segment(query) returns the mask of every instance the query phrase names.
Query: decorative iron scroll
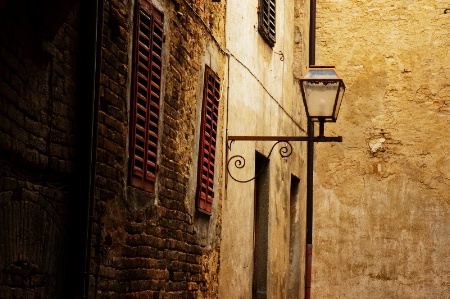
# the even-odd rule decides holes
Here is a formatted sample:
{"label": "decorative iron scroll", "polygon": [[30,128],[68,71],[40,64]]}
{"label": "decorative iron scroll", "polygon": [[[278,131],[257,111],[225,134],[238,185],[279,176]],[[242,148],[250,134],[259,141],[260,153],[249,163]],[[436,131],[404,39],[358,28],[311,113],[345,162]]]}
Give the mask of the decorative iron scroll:
{"label": "decorative iron scroll", "polygon": [[[227,171],[231,178],[237,182],[242,183],[246,183],[251,181],[257,178],[260,174],[266,167],[268,163],[270,157],[276,145],[280,143],[284,143],[284,145],[279,149],[279,153],[282,158],[286,158],[290,156],[293,152],[292,145],[287,141],[277,141],[272,147],[267,157],[267,162],[263,165],[258,173],[253,177],[249,179],[245,180],[240,180],[236,178],[231,174],[230,169],[230,164],[234,159],[234,168],[241,169],[245,167],[245,158],[240,155],[235,155],[230,158],[227,163]],[[231,150],[231,144],[236,140],[231,140],[228,145],[228,149]]]}
{"label": "decorative iron scroll", "polygon": [[280,61],[284,61],[284,53],[281,51],[277,52],[274,52],[274,54],[280,55]]}

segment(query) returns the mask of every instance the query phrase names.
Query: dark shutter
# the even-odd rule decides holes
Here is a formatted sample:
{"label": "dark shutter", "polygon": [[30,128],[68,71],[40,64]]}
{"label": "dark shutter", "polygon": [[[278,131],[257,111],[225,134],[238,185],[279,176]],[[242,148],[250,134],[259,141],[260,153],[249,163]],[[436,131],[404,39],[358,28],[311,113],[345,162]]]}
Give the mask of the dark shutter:
{"label": "dark shutter", "polygon": [[133,72],[132,114],[131,151],[131,184],[148,191],[154,191],[154,183],[156,179],[157,163],[157,154],[159,134],[158,130],[159,124],[161,85],[162,63],[163,25],[163,17],[162,13],[142,0],[137,11],[136,18]]}
{"label": "dark shutter", "polygon": [[275,43],[276,39],[276,0],[260,0],[259,11],[258,9],[259,17],[259,21],[258,30],[263,38],[264,38],[269,45],[273,47]]}
{"label": "dark shutter", "polygon": [[213,72],[209,66],[206,66],[205,73],[202,113],[200,139],[200,146],[198,178],[197,199],[197,206],[198,210],[211,215],[214,196],[214,181],[215,165],[216,145],[217,133],[218,111],[218,107],[220,95],[220,80],[217,75]]}

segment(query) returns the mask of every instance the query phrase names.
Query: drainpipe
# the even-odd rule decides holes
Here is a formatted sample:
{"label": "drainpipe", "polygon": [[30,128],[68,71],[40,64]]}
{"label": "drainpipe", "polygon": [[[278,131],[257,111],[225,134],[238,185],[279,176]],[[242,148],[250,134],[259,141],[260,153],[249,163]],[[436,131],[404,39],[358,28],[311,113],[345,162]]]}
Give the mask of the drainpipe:
{"label": "drainpipe", "polygon": [[91,247],[93,231],[95,192],[96,157],[97,147],[98,121],[99,93],[100,79],[100,68],[102,56],[103,16],[103,0],[92,0],[90,1],[83,1],[86,18],[85,28],[86,40],[86,48],[83,59],[87,60],[80,63],[86,64],[84,71],[86,75],[84,85],[86,89],[82,93],[89,102],[85,107],[87,111],[80,111],[79,115],[86,115],[86,127],[84,131],[86,135],[85,159],[86,167],[82,173],[85,177],[85,182],[83,183],[85,190],[83,193],[88,202],[85,211],[85,217],[84,248],[82,281],[82,298],[89,298],[90,281]]}
{"label": "drainpipe", "polygon": [[[310,299],[311,289],[311,283],[312,261],[312,246],[313,212],[313,177],[314,155],[314,142],[308,140],[307,147],[307,209],[306,213],[307,223],[306,242],[306,246],[305,285],[305,299]],[[309,137],[314,137],[314,122],[308,121],[307,133]]]}
{"label": "drainpipe", "polygon": [[[306,250],[305,279],[305,299],[310,299],[311,293],[311,283],[312,261],[312,243],[313,237],[312,233],[313,229],[313,179],[314,157],[314,142],[308,140],[307,147],[307,212]],[[316,27],[316,0],[310,0],[310,20],[309,43],[309,65],[315,65],[315,43],[316,35],[315,31]],[[308,137],[314,137],[314,123],[308,120],[307,129]]]}

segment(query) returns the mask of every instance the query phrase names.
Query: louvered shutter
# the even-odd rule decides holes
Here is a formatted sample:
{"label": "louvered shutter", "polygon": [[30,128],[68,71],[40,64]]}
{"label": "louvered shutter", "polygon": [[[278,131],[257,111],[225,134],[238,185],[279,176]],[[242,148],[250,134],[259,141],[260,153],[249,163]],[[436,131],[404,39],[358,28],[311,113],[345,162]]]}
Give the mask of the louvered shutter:
{"label": "louvered shutter", "polygon": [[199,160],[197,198],[197,208],[200,211],[211,215],[214,196],[214,185],[215,163],[217,131],[218,113],[218,107],[220,95],[220,80],[216,74],[211,70],[209,66],[206,66],[205,73],[201,127],[200,149]]}
{"label": "louvered shutter", "polygon": [[133,93],[132,97],[133,103],[132,127],[131,154],[132,163],[131,176],[131,184],[148,191],[154,191],[154,183],[156,179],[157,163],[157,154],[159,134],[158,130],[159,124],[161,86],[162,64],[163,26],[163,17],[162,13],[146,2],[142,1],[139,6],[136,16],[136,26],[133,71]]}
{"label": "louvered shutter", "polygon": [[269,45],[273,47],[275,43],[276,39],[276,0],[260,0],[259,13],[259,22],[258,29],[262,37],[267,41]]}

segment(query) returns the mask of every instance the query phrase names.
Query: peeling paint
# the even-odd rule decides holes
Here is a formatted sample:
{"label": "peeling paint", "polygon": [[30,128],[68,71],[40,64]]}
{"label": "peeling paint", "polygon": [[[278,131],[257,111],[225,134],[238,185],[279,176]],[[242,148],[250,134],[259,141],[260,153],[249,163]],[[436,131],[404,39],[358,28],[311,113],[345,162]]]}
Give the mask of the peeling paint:
{"label": "peeling paint", "polygon": [[373,139],[369,141],[369,147],[373,154],[374,153],[378,151],[382,151],[383,149],[383,143],[384,143],[386,139],[382,137],[380,138]]}

